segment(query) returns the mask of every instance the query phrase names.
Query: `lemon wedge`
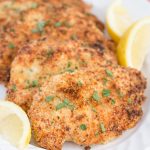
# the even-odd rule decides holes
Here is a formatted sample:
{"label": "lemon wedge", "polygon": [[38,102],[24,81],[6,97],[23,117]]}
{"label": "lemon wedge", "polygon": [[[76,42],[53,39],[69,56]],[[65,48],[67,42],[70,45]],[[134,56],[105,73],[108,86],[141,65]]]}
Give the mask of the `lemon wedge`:
{"label": "lemon wedge", "polygon": [[7,140],[10,144],[14,146],[18,149],[21,150],[25,149],[28,145],[30,141],[31,135],[31,130],[29,121],[27,116],[25,112],[18,106],[13,103],[5,101],[0,101],[0,135],[3,139]]}
{"label": "lemon wedge", "polygon": [[133,22],[131,18],[128,13],[128,12],[122,5],[122,0],[114,0],[113,2],[108,9],[106,17],[106,26],[109,34],[114,41],[118,43],[120,39],[122,36],[132,23]]}
{"label": "lemon wedge", "polygon": [[117,54],[120,65],[127,66],[135,68],[139,70],[141,69],[146,55],[150,49],[150,16],[149,18],[145,18],[138,21],[131,26],[126,32],[121,39],[118,46],[117,50]]}

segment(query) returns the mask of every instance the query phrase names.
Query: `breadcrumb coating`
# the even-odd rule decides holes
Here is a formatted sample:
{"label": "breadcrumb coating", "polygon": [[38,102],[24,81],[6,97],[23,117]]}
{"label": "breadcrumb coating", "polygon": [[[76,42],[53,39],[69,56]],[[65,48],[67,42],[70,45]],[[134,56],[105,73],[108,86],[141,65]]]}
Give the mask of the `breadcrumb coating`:
{"label": "breadcrumb coating", "polygon": [[122,134],[122,132],[135,126],[141,118],[143,113],[141,106],[145,100],[144,91],[146,87],[146,81],[142,74],[138,71],[134,69],[120,67],[120,66],[106,68],[100,67],[96,69],[91,70],[83,70],[77,71],[73,73],[66,73],[54,76],[50,78],[42,86],[39,91],[37,90],[31,107],[28,114],[31,122],[34,135],[36,140],[41,147],[48,149],[53,149],[60,150],[62,146],[65,141],[71,141],[80,145],[84,145],[86,146],[94,144],[101,144],[106,143]]}
{"label": "breadcrumb coating", "polygon": [[[68,72],[73,72],[80,69],[87,68],[98,68],[101,66],[117,65],[116,57],[114,53],[105,46],[101,45],[101,43],[97,43],[97,45],[89,45],[80,41],[73,41],[60,43],[52,42],[52,44],[50,40],[44,38],[40,40],[32,42],[26,45],[22,48],[12,64],[10,81],[8,87],[8,99],[14,102],[22,107],[27,111],[31,104],[34,93],[36,88],[40,89],[40,87],[46,80],[48,78],[54,75],[61,74]],[[38,84],[33,86],[34,82]],[[15,91],[14,89],[15,86]]]}

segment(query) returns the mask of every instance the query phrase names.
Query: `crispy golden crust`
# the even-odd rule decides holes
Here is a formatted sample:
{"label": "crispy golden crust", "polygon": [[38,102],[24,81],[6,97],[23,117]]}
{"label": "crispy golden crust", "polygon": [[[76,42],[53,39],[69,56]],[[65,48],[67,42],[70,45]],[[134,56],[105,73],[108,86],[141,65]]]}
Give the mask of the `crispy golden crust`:
{"label": "crispy golden crust", "polygon": [[[122,134],[122,132],[130,128],[134,127],[141,118],[142,114],[142,110],[141,105],[145,99],[144,94],[144,90],[146,87],[146,81],[139,71],[134,70],[136,69],[124,68],[119,66],[117,67],[107,67],[107,69],[99,67],[99,69],[94,69],[77,71],[73,74],[67,73],[61,75],[57,75],[50,78],[44,84],[40,89],[36,91],[36,94],[30,110],[28,114],[30,118],[36,141],[37,141],[40,146],[50,150],[51,149],[56,149],[60,150],[62,146],[65,141],[72,141],[78,144],[87,146],[92,144],[105,143],[109,141]],[[107,82],[103,82],[107,80]]]}
{"label": "crispy golden crust", "polygon": [[70,40],[75,40],[79,39],[88,42],[92,44],[98,41],[102,42],[106,45],[111,49],[113,48],[113,43],[107,40],[104,36],[101,30],[103,30],[103,24],[99,21],[98,21],[96,17],[90,14],[88,10],[86,5],[81,1],[63,0],[60,4],[60,0],[50,0],[46,1],[36,0],[37,1],[31,0],[26,1],[22,0],[11,1],[7,0],[5,1],[0,1],[0,21],[1,25],[0,30],[0,35],[1,33],[0,40],[1,43],[0,48],[0,81],[7,81],[8,79],[10,67],[12,61],[16,55],[19,49],[27,42],[37,39],[44,36],[48,37],[54,41],[57,39],[57,41]]}
{"label": "crispy golden crust", "polygon": [[[79,41],[73,41],[62,43],[51,42],[51,40],[48,40],[44,38],[37,41],[32,42],[26,45],[22,48],[12,64],[10,82],[9,81],[8,99],[14,102],[19,105],[27,111],[32,101],[32,94],[33,96],[36,88],[40,88],[38,87],[44,83],[46,79],[53,75],[60,74],[67,72],[73,72],[76,70],[89,67],[92,68],[94,67],[97,68],[100,66],[107,66],[112,64],[116,65],[117,63],[115,53],[110,50],[106,47],[100,43],[93,45],[89,45]],[[38,86],[31,86],[33,82],[38,82]],[[14,89],[15,86],[15,91]]]}
{"label": "crispy golden crust", "polygon": [[22,19],[22,13],[23,11],[27,11],[32,6],[33,2],[34,1],[27,1],[26,3],[22,3],[19,1],[14,2],[9,0],[4,0],[6,1],[0,1],[0,25],[1,23],[0,30],[0,52],[0,82],[2,81],[6,82],[7,80],[8,82],[9,76],[10,65],[13,59],[16,55],[18,49],[21,44],[21,42],[25,40],[25,39],[24,35],[16,33],[15,29],[16,28],[14,27],[21,23],[20,22]]}

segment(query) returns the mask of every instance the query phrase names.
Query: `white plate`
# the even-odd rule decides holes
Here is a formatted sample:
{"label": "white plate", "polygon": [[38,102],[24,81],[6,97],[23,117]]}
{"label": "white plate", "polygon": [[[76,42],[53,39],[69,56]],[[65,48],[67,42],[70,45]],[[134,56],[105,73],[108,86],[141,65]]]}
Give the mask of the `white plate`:
{"label": "white plate", "polygon": [[[145,104],[143,108],[144,112],[144,114],[143,118],[135,128],[128,131],[123,134],[122,136],[106,145],[100,145],[92,146],[92,150],[150,150],[150,113],[149,109],[150,103],[148,99],[150,99],[150,88],[150,54],[149,54],[146,59],[142,70],[148,80],[148,85],[146,93],[145,93],[147,97],[147,100]],[[129,10],[134,20],[136,20],[145,16],[150,16],[150,0],[124,0],[125,4],[124,4]],[[93,6],[92,12],[99,18],[103,21],[105,22],[105,16],[107,8],[112,0],[84,0],[87,2],[94,5]],[[72,143],[65,143],[63,147],[63,150],[81,150],[84,148]],[[0,140],[0,150],[16,150],[6,142],[2,140]],[[4,99],[6,95],[6,90],[1,84],[0,89],[0,99]],[[28,149],[29,150],[39,150],[42,148],[35,147],[37,146],[30,145]]]}

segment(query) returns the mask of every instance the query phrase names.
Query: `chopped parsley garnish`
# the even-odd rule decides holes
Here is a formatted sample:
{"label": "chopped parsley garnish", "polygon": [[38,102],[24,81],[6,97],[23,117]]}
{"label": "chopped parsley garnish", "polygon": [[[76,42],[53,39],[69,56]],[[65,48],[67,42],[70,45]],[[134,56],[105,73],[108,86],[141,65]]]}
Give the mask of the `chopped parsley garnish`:
{"label": "chopped parsley garnish", "polygon": [[112,77],[113,77],[113,75],[112,71],[111,71],[107,69],[105,71],[107,75],[107,76]]}
{"label": "chopped parsley garnish", "polygon": [[128,104],[132,104],[132,99],[129,98],[128,100]]}
{"label": "chopped parsley garnish", "polygon": [[38,3],[34,2],[33,2],[31,6],[32,9],[34,9],[38,7]]}
{"label": "chopped parsley garnish", "polygon": [[81,124],[80,127],[81,130],[85,131],[87,128],[85,124]]}
{"label": "chopped parsley garnish", "polygon": [[32,82],[31,87],[37,87],[38,86],[38,82],[39,81],[35,80],[33,81]]}
{"label": "chopped parsley garnish", "polygon": [[98,130],[95,134],[96,138],[99,134],[99,133]]}
{"label": "chopped parsley garnish", "polygon": [[67,65],[67,68],[70,68],[72,64],[70,61],[69,61]]}
{"label": "chopped parsley garnish", "polygon": [[31,83],[29,80],[26,81],[27,83],[26,89],[33,88],[39,86],[39,85],[37,80],[33,80]]}
{"label": "chopped parsley garnish", "polygon": [[110,96],[111,91],[108,89],[103,89],[102,94],[105,98],[106,97]]}
{"label": "chopped parsley garnish", "polygon": [[96,109],[92,106],[91,105],[91,110],[96,113],[97,113]]}
{"label": "chopped parsley garnish", "polygon": [[54,98],[54,96],[47,96],[45,99],[46,102],[49,102],[53,100]]}
{"label": "chopped parsley garnish", "polygon": [[100,95],[99,97],[98,91],[94,91],[93,96],[92,94],[92,98],[96,101],[99,101],[100,99]]}
{"label": "chopped parsley garnish", "polygon": [[61,27],[62,26],[62,22],[57,22],[53,25],[56,27]]}
{"label": "chopped parsley garnish", "polygon": [[105,127],[103,123],[100,123],[100,128],[102,132],[102,133],[106,132],[106,131]]}
{"label": "chopped parsley garnish", "polygon": [[111,104],[114,105],[115,105],[116,101],[113,99],[111,99]]}
{"label": "chopped parsley garnish", "polygon": [[66,107],[67,106],[63,103],[61,103],[56,106],[56,110],[59,110]]}
{"label": "chopped parsley garnish", "polygon": [[74,105],[70,103],[71,102],[67,99],[64,99],[64,103],[69,109],[73,110],[74,109]]}
{"label": "chopped parsley garnish", "polygon": [[78,38],[76,34],[73,34],[71,37],[72,40],[77,40]]}
{"label": "chopped parsley garnish", "polygon": [[59,110],[63,108],[68,108],[72,110],[74,109],[74,105],[70,103],[71,102],[67,99],[64,99],[64,101],[56,106],[56,110]]}
{"label": "chopped parsley garnish", "polygon": [[106,85],[108,81],[107,78],[103,78],[103,85]]}
{"label": "chopped parsley garnish", "polygon": [[32,30],[33,33],[37,33],[42,34],[44,31],[45,26],[48,25],[49,21],[50,20],[46,21],[40,21],[36,24],[36,28]]}
{"label": "chopped parsley garnish", "polygon": [[73,69],[66,69],[66,72],[72,73],[76,70]]}
{"label": "chopped parsley garnish", "polygon": [[13,85],[11,88],[11,89],[14,93],[17,89],[16,85]]}
{"label": "chopped parsley garnish", "polygon": [[15,45],[14,44],[10,42],[8,45],[8,48],[13,49],[15,48]]}
{"label": "chopped parsley garnish", "polygon": [[83,84],[81,80],[80,80],[77,82],[78,86],[82,86]]}
{"label": "chopped parsley garnish", "polygon": [[63,103],[67,105],[70,103],[68,99],[64,99]]}

